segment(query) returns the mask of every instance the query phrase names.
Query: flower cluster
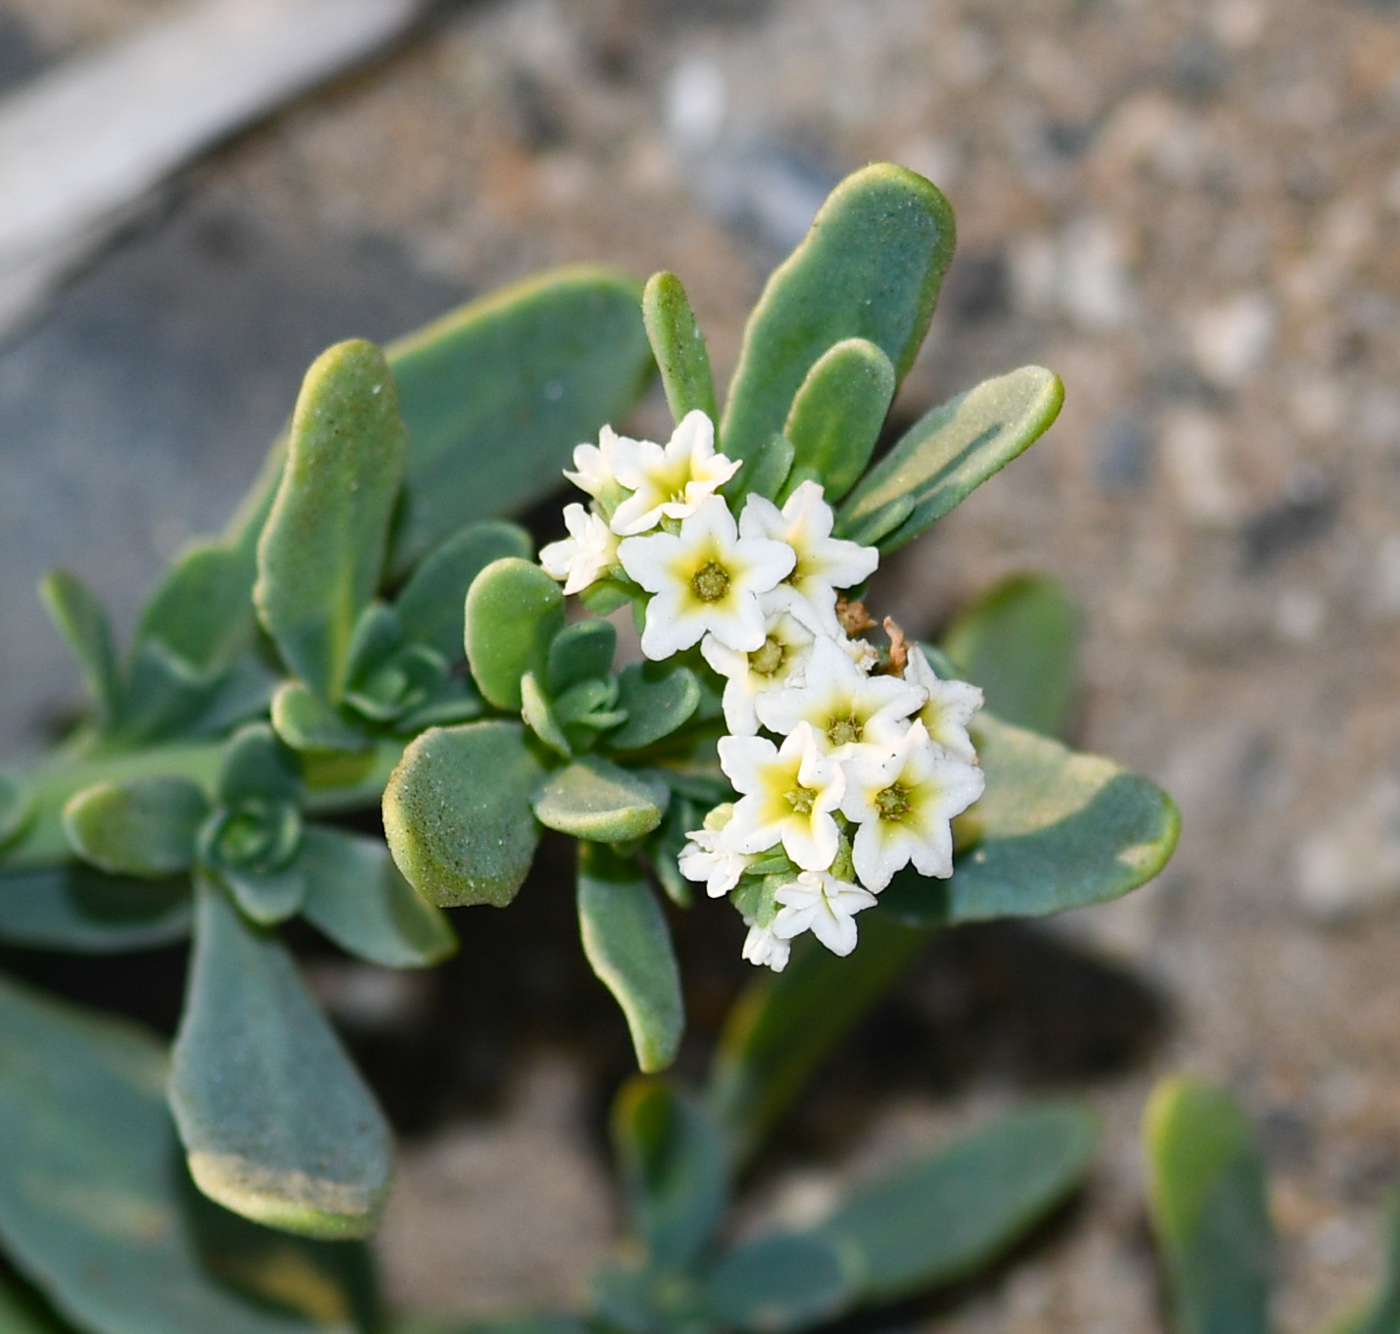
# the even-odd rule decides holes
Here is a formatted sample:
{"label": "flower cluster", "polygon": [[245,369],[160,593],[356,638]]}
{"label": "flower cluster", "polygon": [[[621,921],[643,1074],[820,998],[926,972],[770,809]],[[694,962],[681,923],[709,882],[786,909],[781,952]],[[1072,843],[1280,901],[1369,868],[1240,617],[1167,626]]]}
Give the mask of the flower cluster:
{"label": "flower cluster", "polygon": [[896,629],[885,654],[857,635],[862,626],[840,596],[876,571],[878,551],[833,536],[834,514],[814,480],[796,485],[782,506],[750,493],[736,519],[721,490],[740,466],[714,451],[713,423],[698,410],[681,421],[667,445],[629,439],[604,428],[599,445],[579,445],[568,477],[593,498],[589,509],[575,503],[564,510],[569,537],[542,550],[540,563],[573,594],[609,578],[646,594],[641,646],[645,657],[660,660],[694,647],[724,682],[722,708],[728,733],[717,741],[719,764],[739,799],[713,808],[679,854],[680,872],[716,897],[731,895],[749,927],[744,957],[779,971],[786,965],[792,939],[808,930],[836,954],[847,955],[857,943],[855,914],[872,905],[895,873],[911,863],[923,875],[945,877],[952,873],[951,819],[982,795],[984,780],[967,728],[983,696],[967,682],[939,679],[919,648],[906,649]]}

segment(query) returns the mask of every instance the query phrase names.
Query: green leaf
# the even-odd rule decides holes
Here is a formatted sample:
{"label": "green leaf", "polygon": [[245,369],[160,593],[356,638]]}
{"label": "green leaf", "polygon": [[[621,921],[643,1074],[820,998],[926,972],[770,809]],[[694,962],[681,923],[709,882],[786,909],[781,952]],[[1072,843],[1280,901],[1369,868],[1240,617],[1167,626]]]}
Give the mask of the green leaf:
{"label": "green leaf", "polygon": [[74,1334],[74,1327],[62,1322],[33,1295],[22,1291],[8,1280],[0,1279],[0,1330],[7,1334]]}
{"label": "green leaf", "polygon": [[749,985],[732,1011],[717,1048],[709,1085],[709,1105],[732,1142],[734,1157],[742,1157],[787,1108],[816,1067],[840,1042],[926,944],[931,933],[870,912],[861,918],[859,947],[844,959],[809,941],[795,949],[784,972],[765,976]]}
{"label": "green leaf", "polygon": [[259,722],[246,725],[230,739],[222,761],[216,793],[219,804],[231,807],[249,800],[277,803],[297,801],[301,792],[301,777],[296,757],[277,737],[267,724]]}
{"label": "green leaf", "polygon": [[1091,1163],[1098,1127],[1094,1113],[1080,1103],[1058,1102],[1024,1110],[921,1157],[903,1163],[884,1178],[852,1193],[816,1231],[838,1250],[856,1257],[858,1299],[863,1302],[890,1301],[974,1274],[1015,1243],[1081,1182]]}
{"label": "green leaf", "polygon": [[15,841],[27,829],[34,812],[33,797],[28,784],[15,775],[0,770],[0,849]]}
{"label": "green leaf", "polygon": [[133,638],[136,648],[155,642],[194,676],[208,677],[226,667],[249,644],[255,624],[251,595],[256,570],[247,553],[228,543],[214,542],[194,546],[181,555],[147,603]]}
{"label": "green leaf", "polygon": [[1273,1231],[1268,1214],[1263,1159],[1248,1121],[1224,1091],[1180,1077],[1158,1084],[1149,1102],[1143,1128],[1151,1219],[1168,1269],[1174,1326],[1182,1334],[1266,1334],[1274,1251]]}
{"label": "green leaf", "polygon": [[289,667],[312,691],[335,704],[345,689],[351,638],[358,618],[375,594],[383,567],[389,522],[407,462],[407,436],[398,412],[398,392],[382,353],[370,343],[350,340],[320,355],[307,373],[292,422],[287,461],[271,511],[258,544],[258,579],[253,593],[261,619]]}
{"label": "green leaf", "polygon": [[158,879],[186,870],[194,860],[196,833],[209,811],[209,801],[199,786],[187,779],[173,776],[134,779],[124,783],[103,782],[78,793],[64,806],[63,819],[71,846],[85,861],[112,874]]}
{"label": "green leaf", "polygon": [[39,585],[40,598],[55,626],[63,636],[77,660],[93,704],[96,723],[100,729],[110,726],[118,716],[122,701],[122,690],[114,652],[111,631],[106,614],[96,597],[76,575],[64,570],[55,570],[44,576]]}
{"label": "green leaf", "polygon": [[602,847],[584,844],[579,847],[578,904],[581,939],[590,967],[614,995],[626,1018],[641,1071],[649,1073],[664,1069],[674,1060],[684,1029],[684,1012],[678,968],[664,914],[635,864]]}
{"label": "green leaf", "polygon": [[373,747],[372,738],[348,721],[342,713],[299,681],[286,681],[280,686],[272,700],[270,721],[277,734],[289,747],[300,752],[335,752],[362,753]]}
{"label": "green leaf", "polygon": [[457,940],[444,914],[417,894],[398,872],[383,841],[312,826],[305,831],[296,864],[307,885],[303,916],[344,950],[370,962],[393,968],[422,968],[441,961],[454,952]]}
{"label": "green leaf", "polygon": [[866,476],[839,510],[837,532],[867,542],[878,540],[882,551],[897,549],[956,506],[976,488],[1031,445],[1054,422],[1063,401],[1063,387],[1057,376],[1042,367],[1028,366],[984,382],[925,414]]}
{"label": "green leaf", "polygon": [[745,460],[783,427],[796,394],[813,365],[836,343],[852,337],[866,338],[886,353],[900,381],[908,371],[926,332],[954,244],[954,216],[942,194],[921,176],[889,163],[874,163],[841,181],[820,210],[805,240],[772,275],[747,325],[720,433],[725,455]]}
{"label": "green leaf", "polygon": [[547,827],[583,840],[612,843],[636,839],[658,827],[670,795],[665,786],[622,768],[596,756],[585,756],[553,774],[535,795],[534,815]]}
{"label": "green leaf", "polygon": [[219,889],[201,884],[197,892],[196,940],[184,1013],[174,1048],[169,1097],[193,1178],[205,1195],[246,1218],[302,1235],[329,1238],[362,1237],[373,1231],[388,1193],[392,1164],[391,1134],[376,1103],[304,985],[290,956],[275,938],[247,924]]}
{"label": "green leaf", "polygon": [[579,266],[546,273],[500,291],[447,316],[387,349],[391,366],[400,386],[402,410],[412,441],[402,521],[396,525],[390,566],[401,573],[428,549],[469,522],[522,509],[557,488],[577,442],[596,437],[602,424],[620,421],[641,394],[652,373],[652,360],[639,310],[640,288],[634,279],[605,267]]}
{"label": "green leaf", "polygon": [[812,366],[798,390],[782,432],[794,447],[794,462],[784,492],[790,492],[807,478],[822,483],[826,501],[832,505],[848,492],[864,472],[876,444],[896,389],[895,368],[880,347],[863,338],[850,338],[834,344]]}
{"label": "green leaf", "polygon": [[572,748],[554,713],[550,702],[533,672],[525,672],[520,681],[523,720],[540,741],[565,760],[572,759]]}
{"label": "green leaf", "polygon": [[0,940],[30,947],[88,954],[105,954],[147,949],[181,940],[190,932],[191,908],[189,882],[183,877],[157,881],[113,877],[76,862],[56,867],[0,874]]}
{"label": "green leaf", "polygon": [[653,1267],[665,1270],[682,1270],[692,1265],[714,1234],[728,1201],[728,1176],[723,1145],[716,1125],[702,1108],[660,1079],[633,1078],[619,1093],[612,1110],[612,1134],[634,1234],[642,1241]]}
{"label": "green leaf", "polygon": [[957,613],[945,634],[942,647],[968,679],[983,688],[987,708],[1002,721],[1050,736],[1063,736],[1075,695],[1078,642],[1078,620],[1074,603],[1054,579],[1024,575],[1007,578]]}
{"label": "green leaf", "polygon": [[646,333],[656,360],[672,417],[677,424],[692,410],[700,409],[714,422],[718,420],[716,397],[706,344],[681,281],[674,274],[662,271],[653,275],[646,284],[642,299],[642,311]]}
{"label": "green leaf", "polygon": [[796,452],[793,444],[785,435],[774,433],[757,448],[726,488],[735,509],[739,508],[739,501],[748,494],[757,494],[771,500],[776,500],[792,470]]}
{"label": "green leaf", "polygon": [[531,802],[544,771],[525,744],[523,726],[513,723],[493,721],[425,732],[407,747],[383,794],[383,817],[387,841],[399,869],[421,895],[441,907],[483,903],[503,906],[511,901],[528,873],[539,837]]}
{"label": "green leaf", "polygon": [[474,578],[489,564],[504,557],[530,558],[533,546],[528,531],[507,520],[491,520],[469,525],[436,547],[422,560],[393,603],[407,637],[435,648],[450,663],[459,660],[463,653],[465,596]]}
{"label": "green leaf", "polygon": [[609,622],[599,619],[588,619],[565,626],[551,642],[547,657],[546,685],[550,695],[556,698],[573,686],[590,679],[604,678],[610,673],[617,642],[617,631]]}
{"label": "green leaf", "polygon": [[1117,898],[1156,876],[1170,857],[1179,834],[1179,817],[1173,801],[1154,784],[1101,757],[1074,753],[1055,741],[1006,724],[984,712],[971,729],[987,779],[986,793],[953,827],[961,850],[950,881],[927,879],[908,868],[881,894],[881,907],[907,921],[937,924],[1042,916]]}
{"label": "green leaf", "polygon": [[1382,1276],[1375,1296],[1358,1315],[1345,1326],[1346,1334],[1396,1334],[1400,1329],[1400,1192],[1393,1192],[1387,1204],[1384,1224]]}
{"label": "green leaf", "polygon": [[707,1278],[701,1301],[706,1312],[726,1326],[760,1334],[774,1334],[818,1323],[850,1307],[853,1293],[842,1255],[829,1242],[815,1235],[792,1234],[764,1237],[725,1256]]}
{"label": "green leaf", "polygon": [[564,624],[564,599],[559,585],[538,566],[524,559],[507,557],[489,564],[474,580],[468,592],[465,607],[465,648],[471,671],[484,697],[497,708],[518,713],[522,706],[520,679],[528,670],[540,681],[546,678],[549,647]]}
{"label": "green leaf", "polygon": [[[211,670],[198,669],[171,651],[160,639],[150,639],[137,645],[132,659],[118,727],[113,729],[125,743],[157,741],[178,736],[216,736],[242,720],[265,713],[279,680],[251,648],[227,664]],[[246,619],[251,621],[251,603]]]}
{"label": "green leaf", "polygon": [[633,663],[620,672],[618,707],[627,713],[627,721],[607,738],[608,747],[620,751],[639,750],[667,736],[689,720],[700,704],[701,690],[696,674],[686,667],[667,667],[661,664]]}
{"label": "green leaf", "polygon": [[[314,1318],[318,1329],[350,1334],[353,1300],[336,1273],[341,1255],[230,1220],[235,1232],[194,1192],[179,1164],[178,1149],[162,1094],[169,1066],[162,1046],[130,1025],[86,1012],[0,980],[0,1182],[0,1231],[7,1253],[65,1317],[82,1329],[121,1334],[295,1334]],[[12,1329],[1,1305],[0,1328]]]}

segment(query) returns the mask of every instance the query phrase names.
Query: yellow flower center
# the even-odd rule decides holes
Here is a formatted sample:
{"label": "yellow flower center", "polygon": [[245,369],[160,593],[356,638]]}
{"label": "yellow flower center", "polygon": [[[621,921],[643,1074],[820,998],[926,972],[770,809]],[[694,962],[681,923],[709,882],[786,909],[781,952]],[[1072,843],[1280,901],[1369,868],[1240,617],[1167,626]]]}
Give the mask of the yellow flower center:
{"label": "yellow flower center", "polygon": [[749,655],[749,666],[751,671],[762,676],[773,677],[783,665],[787,653],[786,647],[771,634],[760,649]]}
{"label": "yellow flower center", "polygon": [[716,561],[711,559],[697,569],[691,580],[691,588],[696,600],[708,603],[720,601],[727,595],[730,584],[729,573]]}
{"label": "yellow flower center", "polygon": [[798,784],[786,794],[786,800],[795,814],[807,815],[811,813],[818,793],[814,790]]}
{"label": "yellow flower center", "polygon": [[874,798],[874,804],[881,820],[898,821],[912,809],[907,789],[897,783],[880,791]]}
{"label": "yellow flower center", "polygon": [[861,742],[863,734],[863,724],[852,712],[850,715],[834,717],[829,720],[826,733],[833,746],[837,746]]}

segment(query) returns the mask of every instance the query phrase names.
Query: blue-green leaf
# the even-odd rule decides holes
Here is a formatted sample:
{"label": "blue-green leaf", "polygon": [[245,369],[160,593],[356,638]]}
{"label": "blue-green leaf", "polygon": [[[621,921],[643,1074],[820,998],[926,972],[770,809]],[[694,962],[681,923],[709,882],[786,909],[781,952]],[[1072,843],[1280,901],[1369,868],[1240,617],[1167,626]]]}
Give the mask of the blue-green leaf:
{"label": "blue-green leaf", "polygon": [[285,681],[276,692],[271,705],[271,722],[278,736],[287,745],[298,752],[328,752],[363,753],[373,746],[373,739],[344,716],[341,711],[299,681]]}
{"label": "blue-green leaf", "polygon": [[16,840],[27,828],[34,812],[33,796],[27,782],[12,774],[0,770],[0,849]]}
{"label": "blue-green leaf", "polygon": [[208,812],[210,803],[202,789],[188,778],[155,776],[124,781],[99,783],[74,795],[63,808],[64,825],[73,850],[91,865],[115,875],[160,879],[187,870],[194,860],[196,835]]}
{"label": "blue-green leaf", "polygon": [[350,1334],[354,1301],[338,1273],[342,1254],[235,1221],[201,1200],[179,1167],[178,1149],[162,1094],[169,1067],[163,1047],[131,1026],[54,1001],[5,981],[0,985],[0,1214],[0,1237],[10,1258],[77,1327],[108,1334],[296,1334],[313,1324],[325,1334]]}
{"label": "blue-green leaf", "polygon": [[251,595],[256,566],[247,553],[228,543],[210,542],[196,545],[183,553],[147,602],[133,639],[137,649],[153,641],[194,676],[207,678],[224,668],[249,644],[255,623]]}
{"label": "blue-green leaf", "polygon": [[219,889],[203,883],[198,888],[196,940],[184,1013],[174,1048],[169,1097],[194,1181],[207,1196],[244,1217],[302,1235],[327,1238],[362,1237],[373,1231],[388,1193],[392,1167],[391,1133],[375,1101],[308,992],[291,958],[275,938],[247,924]]}
{"label": "blue-green leaf", "polygon": [[55,570],[44,576],[39,585],[40,597],[55,626],[64,637],[78,662],[93,703],[95,720],[99,728],[109,727],[118,716],[122,703],[122,687],[116,663],[110,626],[105,611],[91,590],[73,574],[64,570]]}
{"label": "blue-green leaf", "polygon": [[727,1327],[764,1334],[778,1334],[817,1323],[849,1308],[854,1294],[844,1258],[831,1242],[816,1235],[790,1234],[765,1237],[726,1255],[706,1278],[701,1301],[706,1313]]}
{"label": "blue-green leaf", "polygon": [[1056,742],[982,714],[971,731],[988,781],[985,795],[953,825],[960,850],[951,880],[925,879],[910,868],[898,874],[881,897],[881,909],[913,923],[940,924],[1047,915],[1117,898],[1156,876],[1171,855],[1179,833],[1179,817],[1172,800],[1152,783],[1101,757],[1075,753]]}
{"label": "blue-green leaf", "polygon": [[643,292],[642,309],[645,329],[660,372],[663,386],[674,421],[678,423],[692,410],[702,410],[714,423],[719,417],[707,348],[685,290],[678,277],[670,272],[659,272],[650,278]]}
{"label": "blue-green leaf", "polygon": [[814,363],[835,344],[852,337],[865,338],[884,351],[900,380],[907,373],[926,331],[954,245],[954,216],[942,194],[924,178],[893,164],[879,163],[861,169],[840,183],[820,210],[805,240],[772,275],[747,325],[720,432],[724,454],[746,460],[784,426],[796,394]]}
{"label": "blue-green leaf", "polygon": [[1063,385],[1051,371],[1030,365],[985,382],[932,410],[918,421],[852,492],[838,512],[839,534],[889,551],[901,546],[961,502],[969,493],[1031,445],[1054,422],[1063,400]]}
{"label": "blue-green leaf", "polygon": [[417,894],[398,872],[383,841],[314,826],[305,830],[296,865],[307,885],[303,916],[343,949],[373,963],[396,968],[425,967],[441,961],[456,949],[456,938],[444,913]]}
{"label": "blue-green leaf", "polygon": [[973,602],[960,608],[946,631],[942,646],[966,679],[983,688],[987,709],[1005,722],[1050,736],[1064,737],[1077,685],[1078,620],[1074,603],[1058,582],[1045,577],[1022,575],[1005,579]]}
{"label": "blue-green leaf", "polygon": [[546,679],[549,647],[564,625],[564,600],[558,584],[541,568],[524,559],[507,557],[489,564],[472,583],[465,602],[465,649],[472,673],[484,697],[496,707],[509,712],[518,712],[522,706],[520,679],[526,672],[533,672],[538,682]]}
{"label": "blue-green leaf", "polygon": [[307,373],[292,423],[286,466],[258,546],[258,578],[254,593],[259,615],[289,667],[312,691],[331,702],[338,702],[345,689],[351,640],[358,619],[375,594],[383,567],[390,519],[407,462],[407,434],[398,413],[398,392],[382,353],[370,343],[352,340],[323,352]]}
{"label": "blue-green leaf", "polygon": [[618,708],[626,712],[628,720],[607,738],[608,747],[620,751],[639,750],[667,736],[689,720],[701,703],[701,690],[696,674],[686,667],[647,663],[634,663],[623,669],[618,678],[619,687]]}
{"label": "blue-green leaf", "polygon": [[588,755],[555,772],[536,794],[533,810],[537,819],[548,828],[588,841],[616,843],[641,837],[659,825],[670,796],[664,784],[617,766],[598,756]]}
{"label": "blue-green leaf", "polygon": [[1268,1214],[1263,1158],[1249,1122],[1224,1091],[1186,1079],[1166,1080],[1155,1089],[1144,1117],[1144,1148],[1148,1170],[1148,1198],[1153,1226],[1167,1266],[1174,1326],[1181,1334],[1267,1334],[1268,1306],[1274,1259],[1274,1234]]}
{"label": "blue-green leaf", "polygon": [[55,867],[0,874],[0,940],[34,948],[90,954],[106,954],[148,949],[178,941],[189,934],[191,918],[190,886],[185,877],[156,881],[112,877],[76,861]]}
{"label": "blue-green leaf", "polygon": [[609,674],[616,649],[617,631],[609,622],[599,619],[588,619],[568,625],[556,635],[550,645],[547,658],[546,685],[550,695],[556,698],[570,688],[586,680],[605,677]]}
{"label": "blue-green leaf", "polygon": [[220,805],[232,807],[249,800],[261,801],[272,804],[296,801],[301,793],[301,776],[296,756],[281,742],[266,723],[259,722],[246,725],[230,739],[222,760],[216,794]]}
{"label": "blue-green leaf", "polygon": [[1082,1181],[1091,1161],[1097,1135],[1096,1117],[1082,1104],[1061,1102],[1024,1110],[918,1158],[900,1164],[885,1177],[852,1193],[816,1231],[842,1253],[853,1256],[859,1301],[890,1301],[971,1275],[1004,1252]]}
{"label": "blue-green leaf", "polygon": [[634,863],[602,847],[582,843],[579,848],[578,909],[582,944],[591,967],[616,998],[627,1020],[640,1069],[646,1073],[662,1070],[674,1060],[684,1028],[684,1011],[678,967],[663,911]]}

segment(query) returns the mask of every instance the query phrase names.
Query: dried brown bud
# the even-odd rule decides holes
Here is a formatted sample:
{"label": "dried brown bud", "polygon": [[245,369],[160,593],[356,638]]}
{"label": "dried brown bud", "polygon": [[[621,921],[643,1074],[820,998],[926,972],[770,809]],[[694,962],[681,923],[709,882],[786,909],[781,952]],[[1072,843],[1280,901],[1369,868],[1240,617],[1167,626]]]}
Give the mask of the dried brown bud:
{"label": "dried brown bud", "polygon": [[843,597],[838,597],[835,609],[836,616],[847,636],[853,638],[867,630],[875,627],[877,623],[870,617],[863,603],[858,601],[849,601]]}
{"label": "dried brown bud", "polygon": [[885,616],[883,623],[883,627],[890,640],[886,670],[891,675],[903,675],[908,661],[908,646],[905,634],[900,626],[891,617]]}

